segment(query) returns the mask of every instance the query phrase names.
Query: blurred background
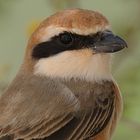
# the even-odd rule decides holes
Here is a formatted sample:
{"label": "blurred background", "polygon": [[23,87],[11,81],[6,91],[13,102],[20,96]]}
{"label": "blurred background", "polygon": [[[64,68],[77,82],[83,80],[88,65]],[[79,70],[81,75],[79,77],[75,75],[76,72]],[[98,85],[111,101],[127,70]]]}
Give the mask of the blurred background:
{"label": "blurred background", "polygon": [[124,101],[124,110],[123,115],[121,121],[118,126],[114,136],[112,140],[120,140],[124,139],[131,140],[140,140],[140,17],[140,0],[84,0],[0,0],[0,95],[3,91],[11,81],[17,72],[22,61],[29,36],[36,27],[40,21],[57,11],[63,9],[77,7],[86,9],[95,10],[102,12],[109,20],[112,26],[113,31],[117,34],[123,37],[128,43],[129,48],[121,52],[115,54],[113,66],[113,74],[119,85],[122,92],[123,97]]}

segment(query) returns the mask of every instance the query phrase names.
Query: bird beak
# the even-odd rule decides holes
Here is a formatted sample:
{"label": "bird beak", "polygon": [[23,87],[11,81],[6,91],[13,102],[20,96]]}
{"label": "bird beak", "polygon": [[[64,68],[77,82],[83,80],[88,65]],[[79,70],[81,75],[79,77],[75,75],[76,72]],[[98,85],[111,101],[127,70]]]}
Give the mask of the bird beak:
{"label": "bird beak", "polygon": [[106,32],[104,32],[99,40],[98,40],[94,43],[94,47],[93,45],[92,48],[95,52],[96,53],[113,53],[121,50],[125,48],[126,46],[127,48],[127,43],[122,39],[118,36],[114,35],[112,32],[108,31]]}

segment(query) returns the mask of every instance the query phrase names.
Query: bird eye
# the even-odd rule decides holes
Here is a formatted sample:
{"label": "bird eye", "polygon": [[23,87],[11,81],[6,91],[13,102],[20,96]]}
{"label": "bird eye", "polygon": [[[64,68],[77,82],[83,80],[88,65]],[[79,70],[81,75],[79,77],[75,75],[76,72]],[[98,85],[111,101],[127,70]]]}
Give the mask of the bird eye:
{"label": "bird eye", "polygon": [[69,33],[64,33],[60,35],[60,40],[63,44],[67,45],[72,43],[73,39],[71,34]]}

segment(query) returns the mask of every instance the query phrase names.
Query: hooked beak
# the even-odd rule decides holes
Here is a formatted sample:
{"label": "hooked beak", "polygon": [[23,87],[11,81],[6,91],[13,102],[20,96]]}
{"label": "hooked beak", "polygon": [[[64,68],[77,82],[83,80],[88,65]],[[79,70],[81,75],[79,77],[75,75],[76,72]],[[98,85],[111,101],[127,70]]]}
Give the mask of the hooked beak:
{"label": "hooked beak", "polygon": [[92,48],[96,53],[113,53],[121,50],[125,48],[126,46],[127,48],[127,43],[122,39],[118,36],[114,35],[112,32],[108,31],[106,32],[104,32],[99,40],[98,40],[94,43],[94,47],[93,45]]}

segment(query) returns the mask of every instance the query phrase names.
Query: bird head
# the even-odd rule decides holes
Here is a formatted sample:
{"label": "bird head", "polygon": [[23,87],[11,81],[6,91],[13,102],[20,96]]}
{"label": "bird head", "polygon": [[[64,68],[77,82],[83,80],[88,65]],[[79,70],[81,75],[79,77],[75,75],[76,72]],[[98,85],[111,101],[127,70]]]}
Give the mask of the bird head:
{"label": "bird head", "polygon": [[79,79],[84,79],[88,81],[107,79],[111,79],[110,65],[110,61],[111,53],[113,53],[121,50],[127,46],[124,40],[117,36],[112,33],[108,20],[104,17],[101,13],[94,11],[79,9],[72,9],[61,11],[49,17],[41,23],[32,35],[29,41],[27,46],[26,53],[23,66],[23,69],[34,74],[34,75],[41,76],[50,77],[54,78],[55,77],[67,79],[72,79],[70,78]]}

